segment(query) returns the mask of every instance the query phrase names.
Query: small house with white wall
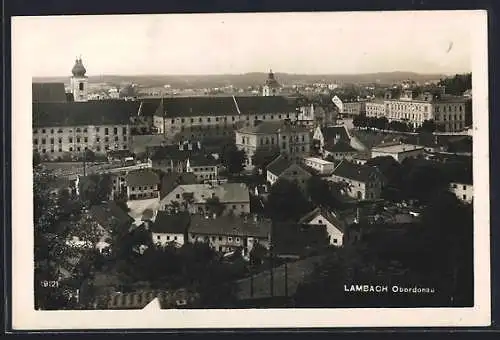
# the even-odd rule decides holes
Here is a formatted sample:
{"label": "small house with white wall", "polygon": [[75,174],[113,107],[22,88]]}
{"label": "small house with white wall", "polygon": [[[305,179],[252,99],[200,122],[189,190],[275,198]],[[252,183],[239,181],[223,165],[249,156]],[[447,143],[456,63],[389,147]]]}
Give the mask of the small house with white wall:
{"label": "small house with white wall", "polygon": [[305,165],[315,170],[321,175],[328,175],[332,173],[335,167],[334,163],[320,158],[314,157],[308,157],[304,158],[304,165]]}
{"label": "small house with white wall", "polygon": [[185,238],[190,221],[190,216],[188,212],[180,212],[176,214],[170,214],[165,211],[159,211],[155,221],[150,227],[153,245],[154,244],[162,247],[170,245],[177,247],[183,246],[185,242]]}
{"label": "small house with white wall", "polygon": [[329,244],[335,246],[340,247],[344,245],[344,239],[345,235],[346,227],[344,223],[340,221],[334,213],[321,208],[317,208],[312,211],[304,216],[299,220],[299,223],[312,226],[325,226],[328,234]]}
{"label": "small house with white wall", "polygon": [[399,143],[391,143],[389,144],[381,144],[371,149],[371,156],[372,158],[389,156],[394,158],[398,162],[402,163],[405,159],[412,158],[416,159],[419,158],[423,158],[425,149],[423,146]]}

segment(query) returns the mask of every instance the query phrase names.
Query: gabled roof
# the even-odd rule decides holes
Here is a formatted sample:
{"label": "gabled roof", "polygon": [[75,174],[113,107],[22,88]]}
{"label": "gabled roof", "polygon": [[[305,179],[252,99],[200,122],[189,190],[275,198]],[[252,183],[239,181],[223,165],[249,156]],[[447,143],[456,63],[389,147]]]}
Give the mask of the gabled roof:
{"label": "gabled roof", "polygon": [[158,174],[152,170],[148,169],[132,171],[126,175],[126,180],[127,186],[150,186],[159,184],[160,180]]}
{"label": "gabled roof", "polygon": [[329,152],[334,153],[341,153],[354,152],[358,151],[349,144],[341,140],[336,143],[334,142],[329,142],[325,143],[324,149]]}
{"label": "gabled roof", "polygon": [[197,180],[195,175],[191,173],[182,173],[173,172],[165,174],[162,178],[161,182],[160,197],[161,199],[167,195],[179,185],[197,184]]}
{"label": "gabled roof", "polygon": [[170,214],[165,211],[158,211],[155,221],[150,228],[151,231],[155,233],[172,233],[183,234],[186,232],[190,222],[190,216],[188,212],[181,212],[177,214]]}
{"label": "gabled roof", "polygon": [[256,221],[252,218],[243,218],[230,215],[226,216],[221,216],[214,219],[205,217],[200,215],[193,215],[189,229],[188,228],[189,233],[207,235],[218,235],[256,237],[265,238],[269,237],[271,230],[271,221],[266,219],[259,219]]}
{"label": "gabled roof", "polygon": [[195,157],[198,155],[202,155],[200,151],[196,145],[193,145],[193,150],[185,150],[187,149],[180,150],[179,145],[176,144],[172,145],[167,145],[161,146],[151,147],[151,154],[150,158],[153,160],[166,160],[181,161],[185,161],[191,157]]}
{"label": "gabled roof", "polygon": [[340,230],[340,231],[345,232],[345,224],[340,221],[335,214],[334,214],[326,209],[319,207],[313,210],[302,217],[299,221],[300,224],[308,224],[315,218],[320,215],[326,219],[329,222]]}
{"label": "gabled roof", "polygon": [[219,201],[224,204],[233,203],[249,202],[250,197],[248,187],[243,183],[226,183],[215,186],[208,184],[197,184],[179,185],[175,188],[180,187],[179,191],[183,194],[192,194],[194,203],[205,203],[208,198],[218,197]]}
{"label": "gabled roof", "polygon": [[220,161],[217,160],[212,157],[208,157],[200,154],[197,154],[189,157],[190,166],[215,166],[220,164]]}
{"label": "gabled roof", "polygon": [[277,176],[281,175],[281,174],[293,164],[293,161],[282,155],[280,155],[274,159],[271,163],[269,163],[266,169],[271,173]]}
{"label": "gabled roof", "polygon": [[130,224],[134,221],[130,216],[115,203],[112,201],[106,203],[92,206],[89,210],[89,214],[102,226],[105,228],[111,228],[114,222],[119,226],[125,226]]}
{"label": "gabled roof", "polygon": [[64,126],[105,125],[125,125],[130,124],[130,117],[137,114],[140,103],[132,101],[118,101],[73,102],[59,103],[33,103],[32,107],[33,127]]}
{"label": "gabled roof", "polygon": [[364,165],[357,164],[343,160],[334,170],[333,175],[354,180],[360,182],[367,182],[371,176],[377,172],[376,167]]}
{"label": "gabled roof", "polygon": [[67,99],[65,91],[65,87],[64,83],[32,83],[32,102],[43,103],[63,103],[67,102]]}
{"label": "gabled roof", "polygon": [[346,126],[342,125],[343,126],[337,126],[325,127],[321,129],[322,134],[326,144],[330,141],[334,141],[337,136],[339,137],[339,141],[342,141],[346,143],[350,144],[350,138]]}

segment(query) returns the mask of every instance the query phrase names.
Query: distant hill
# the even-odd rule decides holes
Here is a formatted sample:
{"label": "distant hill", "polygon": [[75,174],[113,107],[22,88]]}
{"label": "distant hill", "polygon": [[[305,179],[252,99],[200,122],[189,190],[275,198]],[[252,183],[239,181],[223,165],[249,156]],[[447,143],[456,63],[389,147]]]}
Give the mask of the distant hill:
{"label": "distant hill", "polygon": [[[147,87],[154,87],[161,86],[168,84],[175,88],[193,88],[220,87],[228,85],[232,85],[236,87],[243,87],[254,86],[262,84],[267,77],[267,73],[255,72],[254,73],[218,75],[143,75],[129,76],[111,75],[89,76],[89,83],[99,83],[120,84],[135,83]],[[399,72],[387,72],[363,74],[315,75],[309,75],[282,73],[275,73],[277,80],[281,83],[286,85],[301,84],[310,84],[318,82],[333,83],[347,83],[370,84],[374,83],[385,84],[392,84],[396,82],[410,79],[419,82],[424,82],[444,78],[448,76],[443,74],[422,74],[410,72]],[[67,77],[52,77],[34,78],[32,82],[60,82],[69,83],[69,76]]]}

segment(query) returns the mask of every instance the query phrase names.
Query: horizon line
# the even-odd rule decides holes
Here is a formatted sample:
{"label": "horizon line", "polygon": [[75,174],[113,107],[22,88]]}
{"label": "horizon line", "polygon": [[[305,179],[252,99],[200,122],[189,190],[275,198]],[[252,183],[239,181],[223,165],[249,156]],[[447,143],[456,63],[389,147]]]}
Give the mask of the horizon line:
{"label": "horizon line", "polygon": [[[407,73],[412,73],[420,76],[443,75],[450,76],[460,74],[468,74],[472,71],[464,71],[442,72],[434,72],[424,73],[416,71],[378,71],[358,73],[302,73],[280,72],[272,72],[276,75],[279,74],[297,76],[356,76],[369,75],[384,74]],[[240,76],[252,74],[266,74],[270,71],[249,71],[251,72],[239,73],[201,73],[185,74],[180,73],[178,74],[174,73],[166,74],[168,73],[156,74],[147,73],[125,74],[126,73],[118,74],[95,74],[87,75],[87,77],[141,77],[157,77],[174,76],[181,77],[204,76]],[[31,78],[57,78],[66,77],[71,78],[71,74],[67,75],[52,75],[34,76]]]}

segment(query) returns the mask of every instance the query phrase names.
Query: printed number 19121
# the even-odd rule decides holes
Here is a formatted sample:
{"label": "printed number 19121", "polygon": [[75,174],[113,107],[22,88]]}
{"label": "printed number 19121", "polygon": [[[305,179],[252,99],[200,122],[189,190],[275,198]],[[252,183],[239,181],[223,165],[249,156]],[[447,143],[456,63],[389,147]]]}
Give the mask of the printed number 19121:
{"label": "printed number 19121", "polygon": [[51,288],[57,288],[59,287],[59,283],[58,281],[54,281],[44,280],[40,282],[40,284],[42,287]]}

